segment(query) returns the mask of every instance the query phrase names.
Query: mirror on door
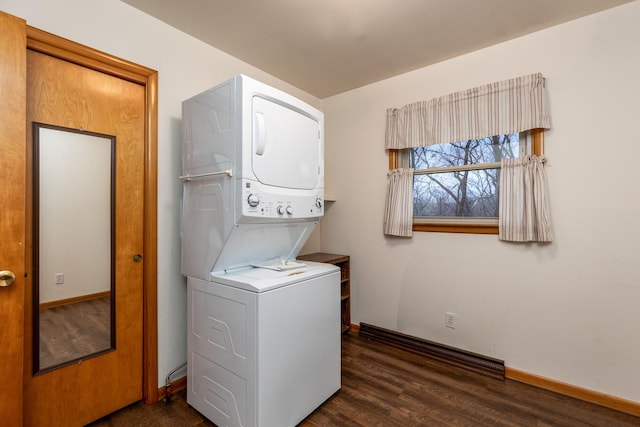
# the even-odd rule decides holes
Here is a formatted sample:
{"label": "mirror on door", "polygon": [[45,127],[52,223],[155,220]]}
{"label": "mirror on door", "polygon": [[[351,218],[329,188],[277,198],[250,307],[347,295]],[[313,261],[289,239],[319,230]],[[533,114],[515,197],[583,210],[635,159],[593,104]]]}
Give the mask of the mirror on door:
{"label": "mirror on door", "polygon": [[33,355],[34,374],[41,373],[110,351],[115,348],[114,230],[115,188],[115,137],[91,132],[38,123],[33,124],[33,199],[33,262],[34,266]]}

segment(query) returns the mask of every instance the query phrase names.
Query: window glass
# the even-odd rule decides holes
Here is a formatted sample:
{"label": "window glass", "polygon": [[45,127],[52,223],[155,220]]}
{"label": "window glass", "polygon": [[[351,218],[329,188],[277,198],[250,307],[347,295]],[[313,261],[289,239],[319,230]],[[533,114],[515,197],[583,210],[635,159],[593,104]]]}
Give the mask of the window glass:
{"label": "window glass", "polygon": [[487,163],[500,162],[503,157],[508,158],[518,157],[519,153],[519,144],[520,138],[518,133],[515,134],[501,135],[479,139],[452,143],[438,144],[422,147],[414,148],[410,150],[410,161],[411,167],[417,170],[435,167],[444,167],[473,165],[483,163]]}
{"label": "window glass", "polygon": [[521,135],[517,134],[500,135],[479,139],[414,148],[409,151],[409,167],[414,168],[414,217],[455,217],[497,218],[500,171],[500,162],[502,158],[514,158],[528,152],[525,133]]}

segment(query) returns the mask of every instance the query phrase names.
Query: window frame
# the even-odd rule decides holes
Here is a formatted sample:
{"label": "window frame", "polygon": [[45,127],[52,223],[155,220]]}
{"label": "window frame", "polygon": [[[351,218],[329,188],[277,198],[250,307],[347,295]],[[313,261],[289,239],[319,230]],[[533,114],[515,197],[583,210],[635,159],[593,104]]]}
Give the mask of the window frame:
{"label": "window frame", "polygon": [[[422,232],[437,232],[456,233],[479,234],[498,234],[498,223],[488,223],[479,220],[477,223],[470,223],[467,221],[458,223],[455,219],[450,219],[446,220],[440,219],[426,220],[422,219],[417,223],[414,217],[412,230]],[[544,151],[544,129],[540,128],[530,130],[531,146],[531,154],[539,156],[542,156]],[[388,149],[389,161],[389,169],[397,169],[400,165],[400,149]]]}

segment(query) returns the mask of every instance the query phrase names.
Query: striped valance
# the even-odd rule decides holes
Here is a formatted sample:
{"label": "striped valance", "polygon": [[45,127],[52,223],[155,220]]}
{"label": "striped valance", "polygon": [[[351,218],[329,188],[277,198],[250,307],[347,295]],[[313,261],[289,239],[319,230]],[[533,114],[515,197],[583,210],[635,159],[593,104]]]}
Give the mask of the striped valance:
{"label": "striped valance", "polygon": [[502,134],[515,133],[537,128],[550,128],[550,119],[548,111],[544,77],[537,73],[462,91],[426,101],[406,105],[400,108],[391,108],[387,110],[385,144],[387,149],[399,149],[424,146],[441,143],[455,142]]}

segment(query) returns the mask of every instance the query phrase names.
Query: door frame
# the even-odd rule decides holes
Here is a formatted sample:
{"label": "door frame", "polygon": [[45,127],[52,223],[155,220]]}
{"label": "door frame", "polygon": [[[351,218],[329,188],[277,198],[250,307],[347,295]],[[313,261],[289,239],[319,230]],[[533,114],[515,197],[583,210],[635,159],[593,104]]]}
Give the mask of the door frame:
{"label": "door frame", "polygon": [[145,99],[144,183],[143,268],[143,347],[142,364],[143,387],[142,394],[144,403],[153,404],[159,400],[158,379],[157,298],[157,156],[158,72],[148,68],[60,37],[27,25],[27,49],[35,51],[85,67],[140,84],[145,87]]}

